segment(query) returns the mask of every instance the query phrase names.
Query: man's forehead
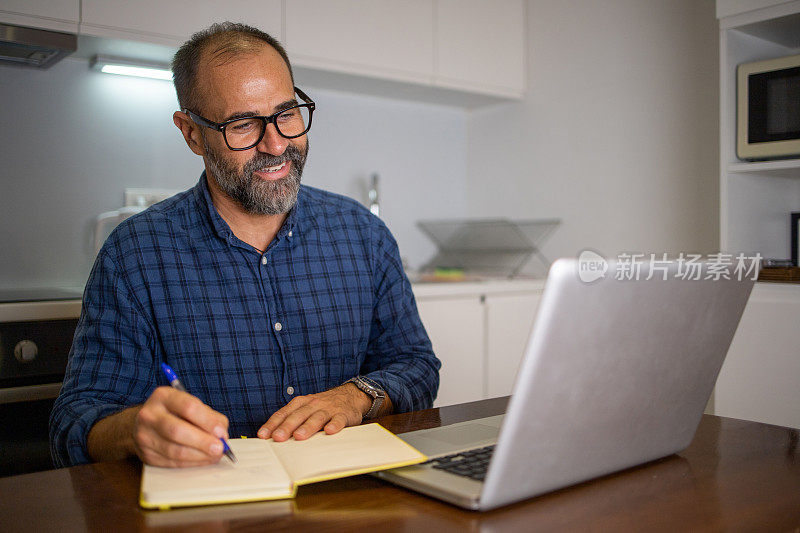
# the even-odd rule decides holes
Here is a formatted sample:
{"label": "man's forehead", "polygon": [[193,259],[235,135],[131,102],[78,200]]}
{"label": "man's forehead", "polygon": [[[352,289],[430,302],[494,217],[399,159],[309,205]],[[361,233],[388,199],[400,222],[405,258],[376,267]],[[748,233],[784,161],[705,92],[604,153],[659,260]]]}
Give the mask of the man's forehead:
{"label": "man's forehead", "polygon": [[258,64],[282,76],[291,79],[291,75],[288,66],[278,51],[267,43],[258,43],[244,47],[228,48],[209,46],[202,51],[198,65],[198,78],[206,77],[223,74],[228,75],[233,71],[252,68],[254,64]]}
{"label": "man's forehead", "polygon": [[[216,52],[212,49],[201,55],[196,78],[201,99],[205,106],[221,111],[220,107],[226,107],[230,104],[238,106],[241,99],[247,102],[252,106],[257,104],[259,108],[273,106],[292,98],[294,94],[292,79],[287,65],[279,53],[265,42],[263,45],[235,53],[223,52]],[[260,109],[263,113],[269,109]]]}

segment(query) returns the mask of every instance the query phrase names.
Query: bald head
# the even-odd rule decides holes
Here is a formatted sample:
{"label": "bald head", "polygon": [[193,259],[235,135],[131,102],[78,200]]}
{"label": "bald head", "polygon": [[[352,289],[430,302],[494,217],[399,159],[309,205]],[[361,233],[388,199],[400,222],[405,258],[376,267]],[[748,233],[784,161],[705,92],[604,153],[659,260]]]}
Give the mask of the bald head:
{"label": "bald head", "polygon": [[256,53],[266,46],[273,48],[285,62],[291,79],[293,79],[291,65],[284,49],[277,40],[268,34],[248,25],[237,23],[226,22],[214,24],[206,29],[196,33],[178,50],[173,59],[172,66],[174,83],[180,108],[201,112],[202,97],[198,82],[201,64],[212,66],[222,65],[243,55]]}

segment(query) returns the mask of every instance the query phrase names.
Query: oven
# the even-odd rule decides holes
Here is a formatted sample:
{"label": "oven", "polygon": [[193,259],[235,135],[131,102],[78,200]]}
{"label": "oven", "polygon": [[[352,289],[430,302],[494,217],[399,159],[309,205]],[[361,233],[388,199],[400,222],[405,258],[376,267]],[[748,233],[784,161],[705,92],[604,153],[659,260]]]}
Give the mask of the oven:
{"label": "oven", "polygon": [[53,403],[60,389],[72,340],[80,312],[81,296],[80,291],[60,289],[28,289],[24,290],[0,290],[0,447],[4,451],[0,456],[0,477],[53,468],[49,450],[48,422]]}

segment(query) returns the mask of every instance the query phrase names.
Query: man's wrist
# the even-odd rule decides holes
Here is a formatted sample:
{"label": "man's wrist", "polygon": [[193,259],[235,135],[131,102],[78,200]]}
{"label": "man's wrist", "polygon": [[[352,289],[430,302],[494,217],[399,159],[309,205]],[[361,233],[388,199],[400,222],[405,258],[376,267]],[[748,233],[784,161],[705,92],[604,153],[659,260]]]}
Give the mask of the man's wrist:
{"label": "man's wrist", "polygon": [[138,455],[133,435],[137,414],[142,405],[137,405],[112,414],[98,420],[90,430],[87,436],[87,453],[94,462],[115,460]]}
{"label": "man's wrist", "polygon": [[358,388],[353,382],[347,382],[342,386],[351,394],[362,417],[365,416],[372,406],[373,398],[363,391]]}
{"label": "man's wrist", "polygon": [[371,400],[371,404],[367,411],[361,415],[365,419],[376,418],[383,410],[382,408],[387,399],[386,393],[381,386],[372,380],[362,376],[356,376],[347,381],[352,384]]}

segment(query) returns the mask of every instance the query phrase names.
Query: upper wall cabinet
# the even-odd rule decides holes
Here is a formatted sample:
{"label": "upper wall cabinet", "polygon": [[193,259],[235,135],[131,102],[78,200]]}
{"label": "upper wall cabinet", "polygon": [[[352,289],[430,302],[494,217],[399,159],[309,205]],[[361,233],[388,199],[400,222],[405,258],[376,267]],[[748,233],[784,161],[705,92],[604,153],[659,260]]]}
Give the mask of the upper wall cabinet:
{"label": "upper wall cabinet", "polygon": [[81,34],[103,37],[143,40],[170,46],[179,46],[195,32],[208,26],[214,22],[231,21],[253,24],[282,40],[282,19],[281,0],[227,0],[223,2],[216,0],[82,0]]}
{"label": "upper wall cabinet", "polygon": [[[453,105],[478,106],[509,98],[522,98],[525,88],[526,0],[227,0],[223,2],[216,0],[0,0],[0,22],[72,31],[91,38],[83,41],[104,50],[103,44],[131,41],[161,45],[174,50],[195,32],[217,22],[228,20],[252,24],[275,36],[286,45],[293,63],[314,80],[317,87],[383,95],[428,99]],[[84,47],[77,52],[98,53]]]}
{"label": "upper wall cabinet", "polygon": [[80,14],[79,0],[40,0],[36,1],[26,0],[0,0],[0,22],[16,25],[33,27],[73,33],[77,33]]}
{"label": "upper wall cabinet", "polygon": [[512,97],[519,97],[524,93],[525,81],[524,51],[525,47],[525,8],[522,0],[505,0],[501,2],[494,0],[437,0],[436,19],[437,23],[436,44],[437,85],[455,88],[479,88],[490,93]]}
{"label": "upper wall cabinet", "polygon": [[525,9],[523,0],[409,0],[401,2],[393,0],[291,0],[285,2],[286,30],[286,46],[296,65],[327,71],[342,72],[502,97],[520,98],[524,92]]}
{"label": "upper wall cabinet", "polygon": [[406,0],[399,2],[391,0],[292,0],[285,2],[286,30],[285,45],[294,64],[307,67],[408,81],[431,83],[434,73],[434,0]]}

